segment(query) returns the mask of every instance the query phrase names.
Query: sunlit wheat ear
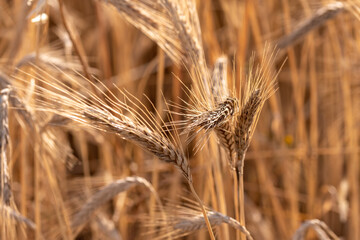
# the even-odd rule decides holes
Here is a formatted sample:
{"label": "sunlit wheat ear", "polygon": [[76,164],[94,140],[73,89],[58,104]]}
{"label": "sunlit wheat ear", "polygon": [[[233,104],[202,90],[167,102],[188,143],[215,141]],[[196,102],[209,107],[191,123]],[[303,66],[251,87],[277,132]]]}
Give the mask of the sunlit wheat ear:
{"label": "sunlit wheat ear", "polygon": [[[174,106],[186,112],[184,115],[186,120],[177,122],[176,125],[177,125],[184,129],[183,133],[195,132],[189,139],[189,141],[202,130],[204,130],[205,135],[217,127],[225,123],[234,115],[238,108],[238,100],[230,96],[227,84],[226,73],[226,58],[222,57],[221,56],[215,65],[211,80],[206,86],[201,77],[197,76],[198,72],[190,75],[197,84],[193,85],[191,90],[185,87],[185,92],[189,98],[188,102],[182,99],[182,104],[186,107],[178,106]],[[208,79],[206,75],[204,79]]]}
{"label": "sunlit wheat ear", "polygon": [[[190,182],[192,182],[192,179],[188,162],[186,158],[182,152],[164,136],[156,132],[152,131],[148,128],[144,126],[138,125],[129,119],[124,118],[122,121],[113,116],[108,112],[96,112],[96,114],[92,108],[91,111],[92,115],[89,114],[89,109],[84,111],[84,116],[88,117],[90,124],[95,124],[101,129],[107,130],[118,134],[125,139],[130,140],[137,144],[146,150],[152,153],[161,160],[168,163],[172,163],[180,169],[186,179]],[[100,117],[98,116],[105,114],[107,116]]]}
{"label": "sunlit wheat ear", "polygon": [[[71,88],[41,69],[34,66],[32,67],[37,71],[34,75],[21,71],[28,77],[36,79],[42,86],[36,84],[35,95],[38,97],[33,108],[39,111],[50,112],[71,119],[88,127],[111,132],[117,134],[126,140],[131,141],[151,153],[162,161],[174,164],[182,173],[186,179],[193,194],[202,210],[211,238],[215,239],[203,205],[193,186],[192,177],[188,161],[179,145],[176,145],[170,141],[176,142],[176,135],[167,134],[158,124],[153,115],[144,108],[140,114],[126,103],[121,101],[105,86],[102,87],[107,90],[108,94],[104,93],[99,87],[89,81],[98,92],[102,93],[101,98],[95,95],[89,89],[81,87],[78,80],[69,77],[66,82],[72,83]],[[142,105],[139,100],[123,95],[129,102]],[[19,77],[14,76],[14,78],[21,82],[27,82]],[[19,86],[17,90],[22,91],[27,90]],[[130,114],[132,118],[125,116],[124,112]]]}
{"label": "sunlit wheat ear", "polygon": [[251,135],[252,132],[250,128],[254,123],[256,115],[260,109],[261,98],[260,97],[260,90],[258,89],[253,91],[250,97],[246,103],[243,107],[240,114],[237,118],[237,123],[235,131],[235,143],[237,147],[237,154],[238,156],[237,167],[239,170],[244,159],[246,151],[249,147]]}
{"label": "sunlit wheat ear", "polygon": [[73,230],[78,230],[77,228],[83,225],[90,220],[92,215],[95,211],[97,209],[108,201],[112,199],[117,195],[122,192],[126,191],[130,188],[134,186],[140,185],[144,186],[150,190],[154,195],[156,199],[158,204],[162,207],[161,202],[156,192],[153,188],[151,184],[145,179],[140,177],[128,177],[113,182],[104,187],[97,192],[90,198],[87,201],[75,215],[73,218],[71,226]]}
{"label": "sunlit wheat ear", "polygon": [[[176,239],[206,228],[204,217],[202,215],[200,210],[196,207],[196,203],[190,200],[186,199],[183,205],[171,203],[169,202],[165,205],[164,209],[167,215],[165,220],[161,212],[156,212],[155,217],[151,222],[146,216],[143,220],[145,226],[156,230],[152,232],[148,232],[147,234],[152,235],[153,239],[165,239],[169,237]],[[213,227],[218,226],[222,224],[227,224],[231,227],[246,234],[248,239],[252,239],[251,235],[247,229],[234,219],[221,213],[208,209],[208,217],[210,222]]]}
{"label": "sunlit wheat ear", "polygon": [[183,64],[188,71],[193,75],[193,85],[196,86],[209,94],[210,89],[208,71],[206,64],[203,47],[199,21],[194,0],[160,0],[156,1],[146,0],[102,0],[102,2],[108,3],[116,7],[120,14],[128,21],[157,43],[173,61]]}
{"label": "sunlit wheat ear", "polygon": [[[139,113],[135,112],[129,105],[121,101],[112,93],[106,94],[94,84],[92,85],[101,93],[104,100],[93,94],[90,90],[82,88],[78,81],[72,76],[68,76],[67,82],[71,82],[73,88],[79,90],[75,91],[47,73],[38,68],[35,76],[24,72],[22,73],[39,81],[43,86],[36,85],[35,93],[38,97],[33,108],[38,111],[51,112],[73,120],[86,126],[114,133],[119,135],[126,140],[131,141],[153,154],[161,160],[165,162],[171,163],[178,167],[188,181],[192,182],[191,174],[187,159],[184,154],[180,146],[171,142],[171,139],[176,142],[175,137],[167,135],[156,122],[148,111],[143,109],[144,117]],[[127,112],[132,115],[132,118],[125,116],[123,112]],[[46,101],[41,99],[46,96]],[[129,101],[133,100],[124,96]],[[106,86],[102,86],[107,90]]]}
{"label": "sunlit wheat ear", "polygon": [[190,67],[189,63],[193,60],[204,62],[204,56],[202,48],[200,26],[194,2],[191,0],[180,1],[166,0],[153,1],[149,0],[103,0],[101,1],[115,7],[122,16],[128,21],[157,43],[166,53],[171,58],[176,62],[187,62],[186,65]]}
{"label": "sunlit wheat ear", "polygon": [[191,117],[188,122],[188,124],[184,131],[187,133],[193,131],[197,128],[206,132],[206,133],[223,124],[228,121],[230,117],[234,115],[236,109],[238,104],[237,99],[228,97],[225,101],[219,103],[215,108],[207,110],[196,115],[192,116],[189,114]]}
{"label": "sunlit wheat ear", "polygon": [[339,240],[340,238],[336,236],[336,235],[324,222],[317,219],[311,219],[313,220],[308,220],[303,223],[297,230],[294,235],[292,239],[295,240],[300,240],[305,239],[307,233],[310,228],[312,228],[315,232],[319,239],[326,239]]}
{"label": "sunlit wheat ear", "polygon": [[10,177],[8,168],[7,157],[7,150],[9,142],[9,136],[8,113],[9,97],[10,91],[9,87],[1,90],[0,102],[1,100],[0,111],[1,116],[0,119],[0,127],[1,135],[0,133],[1,149],[1,163],[0,167],[1,173],[0,184],[1,198],[2,204],[10,205],[11,193]]}
{"label": "sunlit wheat ear", "polygon": [[[212,97],[215,102],[220,102],[224,99],[229,98],[230,94],[228,85],[227,72],[227,58],[224,56],[217,59],[214,65],[214,68],[212,73],[211,84],[211,93]],[[233,123],[232,119],[225,122],[215,127],[215,132],[220,142],[221,146],[223,146],[227,152],[228,160],[231,167],[235,159],[236,154],[235,149],[235,143],[233,131],[234,131],[233,127]],[[236,99],[236,106],[234,106],[233,112],[238,111],[238,102]]]}
{"label": "sunlit wheat ear", "polygon": [[220,143],[224,148],[226,151],[228,155],[229,166],[233,167],[236,155],[236,145],[233,132],[234,132],[233,125],[229,122],[224,122],[224,123],[215,128],[215,131]]}
{"label": "sunlit wheat ear", "polygon": [[242,97],[240,110],[235,119],[235,135],[234,135],[237,152],[236,167],[239,173],[243,174],[243,162],[253,134],[262,108],[265,102],[276,90],[276,78],[278,74],[272,71],[277,52],[271,49],[268,45],[263,52],[261,62],[256,67],[254,66],[255,56],[253,56],[250,62],[249,72],[247,74],[244,92]]}
{"label": "sunlit wheat ear", "polygon": [[130,23],[140,30],[159,45],[166,53],[170,58],[176,62],[180,62],[183,57],[183,50],[175,28],[171,18],[168,13],[157,1],[141,0],[103,0],[101,1],[115,7],[122,16]]}

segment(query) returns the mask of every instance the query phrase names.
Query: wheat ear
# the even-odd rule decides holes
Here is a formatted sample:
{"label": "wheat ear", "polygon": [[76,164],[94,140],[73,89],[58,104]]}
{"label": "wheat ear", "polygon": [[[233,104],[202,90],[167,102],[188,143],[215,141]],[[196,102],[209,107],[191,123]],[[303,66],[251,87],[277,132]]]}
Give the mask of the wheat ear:
{"label": "wheat ear", "polygon": [[10,176],[8,171],[7,156],[7,150],[9,142],[9,137],[8,114],[8,109],[10,89],[6,88],[1,90],[1,94],[0,101],[1,99],[0,112],[1,116],[0,123],[0,128],[1,134],[0,138],[1,144],[1,163],[0,167],[1,173],[0,185],[1,197],[2,202],[6,204],[6,205],[10,205],[11,193]]}
{"label": "wheat ear", "polygon": [[317,219],[311,219],[313,220],[308,220],[303,223],[302,224],[297,230],[294,235],[292,239],[295,240],[301,240],[305,239],[306,234],[309,229],[310,228],[314,228],[313,229],[320,239],[323,239],[340,240],[340,238],[336,236],[336,235],[324,222]]}
{"label": "wheat ear", "polygon": [[127,140],[133,141],[135,143],[153,154],[161,160],[168,163],[172,163],[179,168],[185,178],[190,182],[192,182],[192,177],[187,159],[181,151],[163,135],[151,130],[150,128],[137,124],[130,119],[124,116],[120,119],[114,116],[109,112],[94,108],[89,108],[84,110],[83,115],[89,119],[91,124],[97,125],[100,129],[104,129],[115,133]]}
{"label": "wheat ear", "polygon": [[94,212],[95,210],[108,201],[112,199],[118,194],[122,192],[126,191],[130,188],[137,185],[142,185],[149,189],[154,195],[159,206],[161,206],[161,202],[156,192],[153,188],[151,184],[145,179],[140,177],[128,177],[115,181],[104,187],[93,195],[82,207],[78,213],[74,217],[71,225],[72,229],[76,229],[80,226],[84,224],[91,219],[90,217]]}
{"label": "wheat ear", "polygon": [[207,133],[212,130],[228,121],[230,117],[234,115],[237,104],[237,99],[228,97],[225,101],[220,103],[213,109],[207,110],[193,116],[190,114],[187,116],[192,116],[188,122],[184,132],[187,133],[193,131],[197,128],[199,128]]}
{"label": "wheat ear", "polygon": [[232,169],[233,167],[236,155],[236,143],[235,143],[232,124],[228,123],[230,122],[226,122],[215,128],[215,130],[216,134],[220,141],[220,143],[226,150],[228,154],[228,157],[229,165]]}
{"label": "wheat ear", "polygon": [[[186,232],[190,233],[191,232],[205,228],[206,228],[204,217],[201,214],[190,218],[186,218],[184,219],[178,218],[172,223],[172,227],[174,230],[174,232],[178,231],[183,234]],[[243,226],[241,226],[239,222],[232,218],[218,212],[212,211],[208,211],[208,214],[209,220],[212,226],[216,226],[225,223],[229,225],[233,228],[240,231],[246,235],[249,240],[253,239],[251,235],[247,229]]]}
{"label": "wheat ear", "polygon": [[[148,232],[151,233],[156,234],[156,239],[164,239],[168,237],[177,238],[185,236],[193,232],[206,228],[206,224],[203,216],[198,209],[193,201],[187,199],[183,199],[185,202],[181,205],[176,204],[168,202],[165,206],[165,211],[169,213],[169,214],[165,220],[161,212],[157,213],[153,222],[149,222],[147,218],[144,219],[144,224],[147,226],[158,229],[154,232]],[[224,223],[241,232],[245,234],[248,239],[253,239],[251,235],[247,229],[234,219],[221,213],[208,209],[207,211],[209,220],[212,226],[216,226],[220,225]]]}
{"label": "wheat ear", "polygon": [[286,48],[294,44],[305,36],[309,32],[314,29],[322,25],[331,19],[335,17],[345,9],[345,4],[341,2],[337,1],[328,4],[325,6],[317,10],[314,15],[310,18],[299,24],[293,32],[286,36],[280,39],[277,44],[277,47],[281,49]]}
{"label": "wheat ear", "polygon": [[258,90],[253,91],[250,96],[248,100],[242,109],[240,114],[237,118],[237,123],[235,131],[235,143],[237,147],[237,154],[238,158],[236,164],[236,169],[242,176],[243,172],[243,168],[244,164],[243,163],[245,156],[245,154],[248,148],[249,147],[252,129],[250,129],[253,124],[255,120],[256,115],[260,107],[261,102],[262,102],[259,88]]}
{"label": "wheat ear", "polygon": [[[271,50],[268,45],[264,50],[262,59],[259,65],[254,69],[255,56],[253,56],[250,61],[250,68],[246,79],[245,86],[244,95],[242,99],[241,109],[236,118],[234,135],[237,151],[235,164],[236,170],[236,181],[234,186],[238,186],[238,191],[235,191],[237,201],[238,200],[240,223],[245,226],[244,195],[244,184],[243,180],[245,155],[251,141],[260,113],[265,101],[276,91],[276,81],[277,73],[272,72],[272,67],[277,54],[277,52]],[[241,91],[239,95],[241,96]]]}
{"label": "wheat ear", "polygon": [[[107,102],[94,95],[89,89],[83,89],[84,93],[80,91],[73,91],[71,88],[38,67],[34,66],[39,72],[36,76],[23,72],[24,74],[36,79],[51,90],[44,87],[37,85],[35,89],[35,94],[40,97],[47,96],[47,101],[38,100],[33,108],[38,111],[42,111],[54,113],[73,120],[86,126],[105,131],[109,131],[117,134],[123,138],[133,142],[158,157],[162,161],[171,163],[178,167],[186,179],[193,194],[197,200],[201,208],[205,218],[211,238],[215,239],[202,202],[198,196],[193,186],[192,177],[188,161],[180,147],[173,144],[170,139],[176,140],[170,133],[170,137],[159,125],[150,126],[149,119],[152,123],[156,123],[154,117],[144,109],[141,113],[146,115],[145,117],[138,113],[126,103],[122,102],[103,85],[110,95],[105,94],[100,88],[93,83],[89,82],[95,88],[102,93]],[[75,85],[80,87],[78,81],[71,76],[66,75],[69,81]],[[133,120],[123,114],[124,111],[130,112],[135,119]],[[127,100],[134,103],[134,100],[125,95],[124,96]],[[138,104],[142,103],[138,100],[136,100]],[[19,78],[17,79],[21,81],[26,81]],[[50,78],[54,82],[49,82]]]}
{"label": "wheat ear", "polygon": [[[211,84],[211,93],[214,101],[219,103],[230,96],[228,85],[227,72],[227,64],[228,62],[226,57],[222,56],[217,59],[214,65],[214,68],[212,73]],[[227,150],[228,156],[229,165],[232,169],[234,163],[236,154],[235,149],[236,144],[235,143],[233,131],[234,131],[232,122],[229,120],[219,125],[215,128],[215,132],[219,140],[221,145]],[[238,101],[236,100],[232,112],[233,110],[234,114],[238,107]]]}

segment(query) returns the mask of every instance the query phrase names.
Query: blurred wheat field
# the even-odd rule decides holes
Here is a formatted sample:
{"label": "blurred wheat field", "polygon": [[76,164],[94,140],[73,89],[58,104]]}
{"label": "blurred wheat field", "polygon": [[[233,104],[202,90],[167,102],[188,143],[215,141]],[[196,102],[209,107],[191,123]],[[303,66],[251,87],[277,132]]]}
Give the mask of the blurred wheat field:
{"label": "blurred wheat field", "polygon": [[311,239],[360,239],[359,151],[360,89],[359,65],[360,59],[360,3],[356,0],[333,1],[255,0],[88,0],[80,1],[58,0],[0,0],[0,100],[1,176],[0,183],[1,239]]}

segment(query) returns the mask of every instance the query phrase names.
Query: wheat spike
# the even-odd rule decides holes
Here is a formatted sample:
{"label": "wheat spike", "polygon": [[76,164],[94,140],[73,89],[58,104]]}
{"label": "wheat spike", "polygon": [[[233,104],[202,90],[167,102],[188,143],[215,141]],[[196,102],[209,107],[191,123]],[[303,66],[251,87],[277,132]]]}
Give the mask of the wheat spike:
{"label": "wheat spike", "polygon": [[[87,89],[81,89],[78,81],[71,76],[65,75],[73,85],[71,88],[41,69],[34,66],[38,71],[35,76],[25,72],[21,72],[26,75],[36,79],[46,87],[36,85],[35,93],[39,98],[34,107],[34,110],[54,113],[73,120],[86,126],[104,131],[109,131],[118,134],[123,138],[131,141],[153,154],[163,161],[172,163],[179,168],[186,179],[192,192],[202,209],[211,238],[215,239],[212,232],[211,227],[201,200],[194,189],[192,177],[188,161],[180,147],[173,144],[170,139],[176,141],[174,136],[165,132],[150,113],[145,110],[141,110],[141,113],[136,112],[134,108],[130,107],[127,103],[121,101],[107,88],[103,85],[110,95],[105,94],[101,89],[91,82],[90,83],[96,90],[100,91],[107,102],[104,101]],[[141,102],[135,98],[133,99],[123,93],[125,98],[132,103],[136,104],[134,101],[141,105]],[[128,112],[133,116],[134,120],[126,116],[123,112]],[[40,100],[42,96],[47,96],[47,101]],[[77,86],[79,86],[79,91],[72,91]],[[18,80],[25,81],[19,77]],[[23,89],[19,86],[18,90]]]}
{"label": "wheat spike", "polygon": [[337,1],[328,4],[325,6],[317,10],[312,17],[299,24],[293,32],[286,36],[280,39],[277,44],[277,47],[281,49],[286,48],[294,44],[305,36],[307,35],[307,33],[316,28],[317,28],[325,23],[329,20],[335,17],[345,9],[345,4],[341,2]]}
{"label": "wheat spike", "polygon": [[[215,102],[220,102],[229,97],[230,95],[228,86],[227,81],[227,57],[223,56],[217,59],[214,65],[214,68],[212,74],[211,83],[211,93]],[[221,145],[225,148],[228,154],[229,165],[232,167],[235,159],[235,143],[233,131],[234,131],[232,122],[230,120],[219,125],[215,128],[215,132],[219,140]],[[237,111],[238,106],[238,102],[236,99],[236,106],[234,106],[234,112]]]}
{"label": "wheat spike", "polygon": [[[166,219],[164,217],[160,212],[155,215],[155,220],[152,222],[148,222],[147,218],[144,218],[144,224],[149,227],[156,227],[157,229],[153,234],[155,235],[155,239],[164,239],[168,237],[179,238],[190,234],[193,232],[206,228],[205,220],[203,216],[199,210],[194,204],[191,200],[185,199],[186,203],[184,205],[180,205],[169,203],[165,204],[165,211],[168,212]],[[246,235],[249,240],[253,239],[251,235],[247,229],[234,219],[221,213],[211,210],[207,211],[209,220],[212,226],[218,226],[224,223],[227,224],[233,228],[242,232]]]}
{"label": "wheat spike", "polygon": [[[66,118],[69,118],[86,126],[118,134],[125,139],[134,142],[145,150],[149,151],[161,160],[165,162],[171,163],[178,167],[189,182],[193,182],[188,161],[180,147],[173,144],[160,126],[151,127],[149,122],[143,117],[134,113],[134,120],[126,116],[121,112],[125,111],[134,112],[128,105],[122,102],[118,99],[115,101],[109,96],[104,93],[106,98],[111,105],[110,106],[89,91],[82,93],[73,91],[57,80],[53,79],[55,82],[49,82],[49,79],[43,79],[45,77],[54,78],[38,68],[41,73],[37,76],[31,76],[53,90],[51,90],[36,85],[35,94],[39,96],[49,95],[48,101],[39,101],[35,104],[34,109],[46,112],[54,113]],[[78,85],[75,81],[74,76],[70,76],[67,80]],[[148,119],[153,123],[152,118],[148,112]]]}
{"label": "wheat spike", "polygon": [[180,169],[186,179],[190,182],[192,182],[192,178],[187,159],[181,151],[164,136],[144,126],[138,125],[128,118],[119,119],[115,117],[109,112],[105,112],[99,109],[86,109],[84,112],[84,116],[90,119],[92,124],[98,125],[100,129],[104,129],[115,133],[127,140],[131,140],[132,141],[153,154],[161,160],[168,163],[172,163]]}
{"label": "wheat spike", "polygon": [[241,114],[237,118],[237,125],[235,131],[235,143],[237,147],[237,151],[238,159],[236,168],[242,171],[241,167],[243,164],[244,157],[248,147],[249,147],[252,129],[251,128],[255,120],[256,115],[259,110],[261,102],[260,94],[260,90],[258,89],[253,91],[250,97],[242,109]]}
{"label": "wheat spike", "polygon": [[1,98],[0,96],[1,103],[0,115],[1,114],[0,124],[1,138],[0,136],[1,146],[1,154],[0,158],[1,162],[0,168],[1,172],[0,184],[1,198],[2,202],[6,204],[6,205],[10,205],[11,193],[10,176],[8,171],[7,154],[7,150],[9,142],[9,137],[8,114],[8,109],[10,89],[6,88],[1,90]]}
{"label": "wheat spike", "polygon": [[215,128],[215,130],[216,134],[219,139],[222,146],[224,147],[228,154],[228,158],[230,166],[233,167],[234,162],[236,154],[236,143],[234,139],[233,129],[232,124],[228,123],[230,122],[226,122]]}
{"label": "wheat spike", "polygon": [[230,117],[234,115],[237,105],[237,100],[234,98],[227,98],[226,100],[222,102],[215,108],[201,113],[196,116],[192,117],[192,119],[190,119],[190,123],[187,128],[185,132],[189,132],[193,130],[197,127],[201,128],[207,132],[221,125],[227,121],[228,121]]}
{"label": "wheat spike", "polygon": [[189,69],[194,62],[198,62],[203,66],[205,66],[203,50],[201,40],[201,35],[200,26],[194,2],[190,0],[183,1],[165,0],[152,1],[150,0],[101,0],[116,7],[120,14],[128,21],[157,43],[167,54],[173,60],[178,63],[181,61],[186,62]]}
{"label": "wheat spike", "polygon": [[137,185],[142,185],[149,189],[155,196],[158,203],[161,205],[160,199],[158,197],[156,192],[153,188],[151,184],[145,179],[140,177],[134,176],[136,177],[128,177],[115,181],[104,187],[93,195],[82,207],[78,213],[74,217],[71,226],[74,230],[84,224],[91,219],[90,217],[94,212],[95,210],[108,201],[112,199],[118,194],[122,192],[126,191],[130,188]]}
{"label": "wheat spike", "polygon": [[271,50],[269,46],[266,46],[260,63],[255,69],[254,66],[255,56],[253,55],[250,62],[249,72],[246,79],[244,94],[239,112],[236,117],[235,130],[234,136],[237,150],[237,159],[235,164],[237,169],[240,174],[243,174],[243,169],[245,154],[249,146],[262,108],[265,102],[276,90],[276,78],[278,74],[273,72],[272,68],[278,52]]}
{"label": "wheat spike", "polygon": [[292,239],[295,240],[300,240],[305,239],[306,234],[309,229],[309,228],[313,228],[319,239],[324,239],[339,240],[340,238],[336,236],[336,235],[324,222],[317,219],[311,219],[313,220],[308,220],[303,223],[297,230],[294,235]]}

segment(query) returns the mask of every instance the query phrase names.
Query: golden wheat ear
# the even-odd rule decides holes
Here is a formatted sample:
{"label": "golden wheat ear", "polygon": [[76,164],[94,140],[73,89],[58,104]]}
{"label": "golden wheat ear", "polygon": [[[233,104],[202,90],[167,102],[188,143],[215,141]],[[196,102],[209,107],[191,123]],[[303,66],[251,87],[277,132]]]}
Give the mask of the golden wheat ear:
{"label": "golden wheat ear", "polygon": [[[169,237],[175,239],[189,235],[194,232],[202,230],[206,228],[206,224],[203,216],[200,210],[197,206],[197,203],[187,198],[183,198],[183,204],[173,203],[169,201],[165,203],[164,210],[166,214],[166,219],[158,207],[155,210],[155,218],[151,222],[149,217],[145,216],[142,220],[146,228],[157,229],[150,232],[145,233],[155,239],[165,239]],[[247,229],[234,219],[219,212],[214,211],[210,209],[207,209],[208,217],[211,224],[214,227],[218,226],[222,224],[226,224],[236,230],[244,233],[249,240],[253,239],[251,235]]]}
{"label": "golden wheat ear", "polygon": [[292,239],[295,240],[299,240],[304,239],[308,230],[312,228],[315,232],[319,239],[329,239],[338,240],[340,239],[323,221],[316,219],[311,219],[313,220],[308,220],[301,224],[301,225],[297,230],[294,235]]}
{"label": "golden wheat ear", "polygon": [[103,3],[114,6],[121,15],[129,22],[139,29],[158,44],[172,60],[178,63],[183,62],[191,63],[192,59],[204,62],[204,56],[202,48],[200,26],[196,10],[195,3],[191,0],[180,1],[166,0],[153,1],[149,0],[102,0]]}
{"label": "golden wheat ear", "polygon": [[279,72],[273,72],[273,66],[277,55],[277,51],[269,46],[266,46],[263,52],[261,62],[255,66],[255,55],[252,56],[249,66],[249,71],[246,77],[245,88],[241,101],[240,111],[238,112],[236,117],[234,137],[236,146],[237,154],[236,167],[239,173],[243,174],[243,163],[246,152],[250,144],[260,114],[265,102],[277,89],[277,81],[276,79]]}
{"label": "golden wheat ear", "polygon": [[[114,133],[138,145],[145,150],[149,151],[161,160],[165,162],[171,163],[178,167],[186,179],[192,183],[192,178],[188,162],[180,146],[170,140],[171,139],[175,140],[175,137],[169,137],[156,122],[151,114],[144,108],[141,114],[136,112],[127,104],[121,101],[112,93],[107,94],[94,83],[88,81],[88,83],[101,93],[106,102],[99,97],[93,94],[90,90],[84,89],[81,91],[80,84],[84,79],[78,81],[76,76],[72,75],[66,75],[66,82],[72,83],[79,87],[79,91],[75,91],[65,84],[37,67],[38,73],[34,75],[24,72],[21,73],[37,80],[43,86],[35,85],[35,94],[38,98],[33,107],[37,111],[54,113],[63,117],[71,119],[86,126],[100,130]],[[125,115],[124,112],[132,113],[132,118]],[[18,87],[18,91],[26,91],[26,89]],[[40,100],[46,95],[47,101]],[[129,101],[133,101],[128,97],[124,96]],[[23,81],[20,77],[16,77],[18,80]],[[140,103],[138,100],[133,104]],[[146,115],[145,117],[141,116],[142,113]],[[102,86],[107,90],[106,86]]]}
{"label": "golden wheat ear", "polygon": [[161,202],[155,190],[149,182],[145,179],[137,176],[127,177],[126,178],[117,180],[109,184],[101,189],[89,198],[86,202],[77,213],[73,217],[71,226],[74,231],[78,232],[80,227],[82,226],[91,219],[91,214],[92,216],[97,209],[108,201],[112,199],[117,195],[122,192],[127,191],[128,189],[138,185],[145,186],[154,195],[158,205],[159,205],[160,209],[162,208]]}
{"label": "golden wheat ear", "polygon": [[1,103],[0,108],[0,112],[1,116],[0,123],[0,133],[1,133],[0,137],[1,145],[0,168],[1,172],[0,179],[1,202],[9,207],[12,194],[11,192],[10,177],[9,173],[8,164],[7,151],[9,143],[9,128],[8,117],[9,95],[11,90],[9,88],[1,89],[0,98]]}
{"label": "golden wheat ear", "polygon": [[[211,238],[215,239],[203,205],[194,188],[192,176],[188,160],[183,152],[181,146],[171,141],[177,139],[172,135],[168,135],[157,123],[153,115],[148,110],[143,109],[141,113],[137,112],[125,102],[120,101],[106,86],[102,85],[107,92],[107,94],[92,82],[88,81],[91,86],[101,93],[102,99],[87,89],[82,88],[77,79],[72,76],[65,75],[70,78],[66,81],[73,83],[72,87],[77,86],[79,87],[78,91],[75,91],[67,85],[42,70],[42,69],[34,67],[38,72],[37,76],[24,72],[21,73],[37,80],[41,85],[36,85],[34,92],[37,98],[34,104],[33,108],[38,111],[50,112],[73,120],[84,126],[117,134],[124,139],[132,142],[141,147],[142,149],[151,153],[162,161],[172,164],[178,168],[186,179],[193,194],[201,207]],[[124,95],[126,100],[135,104],[141,102],[133,97]],[[26,81],[18,77],[18,80],[26,83]],[[24,88],[19,87],[18,91],[24,91]],[[126,116],[124,112],[129,113],[131,117]],[[46,101],[42,100],[46,96]],[[140,109],[144,106],[139,106]]]}

